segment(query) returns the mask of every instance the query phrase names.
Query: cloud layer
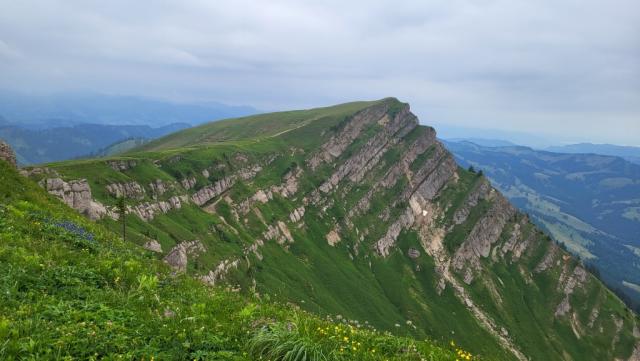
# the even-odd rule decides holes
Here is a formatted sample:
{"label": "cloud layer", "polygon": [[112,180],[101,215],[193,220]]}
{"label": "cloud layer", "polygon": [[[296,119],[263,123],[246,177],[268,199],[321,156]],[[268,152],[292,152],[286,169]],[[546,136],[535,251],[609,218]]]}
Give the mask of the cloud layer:
{"label": "cloud layer", "polygon": [[409,102],[424,123],[534,132],[568,140],[586,140],[640,145],[640,3],[635,0],[534,0],[326,1],[204,1],[20,1],[0,0],[0,88],[27,91],[87,91],[151,96],[183,100],[216,100],[233,104],[247,104],[267,110],[330,104],[336,102],[393,96]]}

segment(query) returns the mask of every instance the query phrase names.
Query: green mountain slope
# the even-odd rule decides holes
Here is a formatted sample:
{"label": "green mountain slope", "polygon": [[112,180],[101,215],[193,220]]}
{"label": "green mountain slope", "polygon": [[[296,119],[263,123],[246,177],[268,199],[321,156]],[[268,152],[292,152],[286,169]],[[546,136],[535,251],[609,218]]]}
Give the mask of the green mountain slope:
{"label": "green mountain slope", "polygon": [[565,244],[568,249],[599,269],[603,280],[628,297],[628,302],[640,310],[640,242],[640,166],[628,162],[618,157],[589,154],[562,154],[535,150],[525,147],[485,147],[467,142],[446,142],[447,148],[451,150],[463,167],[473,166],[477,169],[482,169],[495,185],[517,206],[530,214],[536,223],[548,230],[555,239]]}
{"label": "green mountain slope", "polygon": [[456,346],[438,346],[430,342],[384,334],[346,320],[332,322],[320,319],[302,310],[271,303],[266,295],[245,297],[229,289],[211,288],[187,276],[177,275],[143,249],[121,239],[101,226],[88,221],[46,193],[34,183],[21,176],[5,162],[0,159],[0,360],[73,360],[251,360],[260,359],[283,360],[454,360],[461,357],[477,359]]}
{"label": "green mountain slope", "polygon": [[125,196],[129,205],[127,219],[129,240],[154,251],[179,272],[187,272],[210,284],[228,284],[248,293],[259,292],[324,316],[347,318],[388,331],[447,342],[453,338],[466,349],[489,358],[504,360],[601,360],[630,359],[638,342],[638,317],[575,260],[539,231],[481,176],[458,168],[453,158],[436,139],[434,129],[420,125],[408,106],[392,98],[373,102],[361,102],[304,111],[283,112],[218,122],[179,132],[153,142],[122,157],[59,163],[23,172],[80,212],[117,231],[116,197]]}

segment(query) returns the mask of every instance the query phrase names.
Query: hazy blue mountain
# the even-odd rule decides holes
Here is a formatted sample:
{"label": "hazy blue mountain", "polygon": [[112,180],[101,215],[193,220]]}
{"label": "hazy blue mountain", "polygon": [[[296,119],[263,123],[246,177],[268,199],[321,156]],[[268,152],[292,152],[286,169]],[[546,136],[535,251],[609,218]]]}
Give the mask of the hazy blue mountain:
{"label": "hazy blue mountain", "polygon": [[34,128],[49,128],[85,124],[138,125],[163,126],[175,123],[188,123],[192,125],[215,120],[252,114],[256,112],[254,108],[243,106],[231,106],[215,102],[199,103],[178,103],[162,100],[128,96],[116,96],[97,94],[67,94],[45,95],[28,95],[4,91],[0,91],[0,115],[4,118],[6,123]]}
{"label": "hazy blue mountain", "polygon": [[97,153],[115,143],[132,138],[138,138],[153,139],[189,127],[187,123],[178,123],[156,128],[145,125],[117,125],[83,124],[65,127],[41,129],[31,129],[15,126],[0,126],[0,138],[10,144],[17,154],[18,162],[23,165],[57,161],[70,159]]}
{"label": "hazy blue mountain", "polygon": [[506,140],[501,139],[479,138],[450,138],[445,141],[454,142],[462,142],[466,141],[471,142],[475,144],[487,147],[497,147],[516,146],[516,144]]}
{"label": "hazy blue mountain", "polygon": [[574,144],[559,146],[548,147],[546,150],[562,153],[572,153],[595,154],[618,156],[640,165],[640,147],[624,146],[609,144],[607,144],[577,143],[579,144]]}
{"label": "hazy blue mountain", "polygon": [[516,205],[530,214],[535,221],[570,250],[598,268],[604,279],[614,287],[620,289],[637,303],[640,299],[640,231],[640,166],[629,162],[619,157],[591,154],[564,154],[534,150],[523,146],[501,147],[485,147],[469,142],[446,142],[448,149],[453,152],[458,161],[465,167],[472,166],[477,170],[482,170],[503,193]]}
{"label": "hazy blue mountain", "polygon": [[[483,141],[490,140],[495,140],[506,141],[512,144],[508,145],[525,145],[531,147],[542,149],[548,147],[561,144],[561,139],[543,134],[536,134],[529,132],[514,131],[506,129],[497,129],[454,125],[447,123],[439,123],[437,122],[432,125],[438,129],[438,134],[441,139],[454,140],[468,140],[479,141],[481,145]],[[505,146],[509,144],[502,144]]]}

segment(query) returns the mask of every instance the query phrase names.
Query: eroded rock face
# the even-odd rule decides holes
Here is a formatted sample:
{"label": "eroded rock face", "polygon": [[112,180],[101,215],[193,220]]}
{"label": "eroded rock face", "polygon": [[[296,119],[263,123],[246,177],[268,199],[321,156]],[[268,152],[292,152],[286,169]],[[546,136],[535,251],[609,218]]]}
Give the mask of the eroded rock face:
{"label": "eroded rock face", "polygon": [[296,223],[302,220],[303,215],[304,217],[305,212],[305,208],[306,207],[302,206],[295,209],[290,213],[289,218],[292,221],[290,222]]}
{"label": "eroded rock face", "polygon": [[195,177],[188,177],[190,178],[185,178],[180,181],[181,184],[185,190],[188,190],[194,187],[197,181],[196,181]]}
{"label": "eroded rock face", "polygon": [[282,184],[271,187],[271,192],[279,194],[285,198],[291,197],[297,193],[298,189],[298,180],[302,174],[302,171],[299,167],[295,170],[289,171],[284,177]]}
{"label": "eroded rock face", "polygon": [[235,209],[238,212],[243,215],[247,214],[253,209],[256,202],[264,204],[272,200],[273,200],[274,194],[278,194],[283,197],[286,198],[292,197],[297,191],[298,187],[298,179],[302,172],[299,168],[296,170],[287,172],[283,179],[283,183],[278,185],[274,185],[266,189],[260,189],[252,196],[242,201]]}
{"label": "eroded rock face", "polygon": [[341,241],[341,238],[340,237],[337,229],[332,229],[326,236],[326,238],[329,245],[334,246]]}
{"label": "eroded rock face", "polygon": [[61,199],[64,203],[93,220],[97,220],[109,214],[113,217],[112,212],[107,210],[105,206],[100,203],[93,200],[90,187],[86,179],[74,180],[66,182],[60,178],[48,178],[43,180],[39,183],[49,193]]}
{"label": "eroded rock face", "polygon": [[488,180],[483,178],[477,186],[473,190],[468,196],[463,206],[458,209],[453,216],[453,220],[455,224],[461,224],[465,222],[470,213],[471,209],[477,205],[479,200],[488,198],[490,193],[492,190]]}
{"label": "eroded rock face", "polygon": [[414,223],[415,219],[414,213],[409,206],[404,213],[388,228],[386,234],[381,239],[377,241],[375,245],[375,249],[378,253],[380,255],[384,257],[389,256],[391,248],[395,245],[397,238],[402,230],[408,228]]}
{"label": "eroded rock face", "polygon": [[[411,164],[415,161],[417,157],[427,151],[430,147],[434,146],[436,140],[434,128],[427,128],[425,132],[412,144],[403,157],[402,161],[393,165],[381,180],[377,181],[371,188],[357,203],[348,213],[347,223],[350,223],[352,218],[362,214],[369,209],[371,200],[375,193],[383,189],[388,189],[394,186],[402,176],[408,176],[411,182],[413,173],[410,169]],[[406,192],[401,195],[402,199],[409,196],[412,192]],[[435,167],[437,163],[430,162],[429,167]]]}
{"label": "eroded rock face", "polygon": [[269,225],[267,229],[263,234],[263,238],[266,240],[275,240],[277,243],[282,245],[288,242],[293,244],[294,240],[290,232],[285,223],[281,221],[277,221],[274,225]]}
{"label": "eroded rock face", "polygon": [[226,177],[217,181],[213,184],[205,187],[199,190],[191,196],[192,201],[199,206],[202,206],[210,200],[218,196],[230,188],[234,183],[233,179],[229,177]]}
{"label": "eroded rock face", "polygon": [[451,156],[445,158],[435,170],[428,175],[418,188],[416,192],[423,198],[426,200],[433,200],[435,197],[442,188],[454,175],[457,169],[457,165]]}
{"label": "eroded rock face", "polygon": [[535,267],[534,272],[539,273],[544,271],[548,269],[553,266],[553,264],[555,261],[557,256],[560,252],[559,248],[553,244],[549,247],[549,248],[542,261]]}
{"label": "eroded rock face", "polygon": [[264,192],[263,190],[259,190],[253,197],[253,200],[262,203],[266,203],[270,200],[273,199],[273,195],[271,191]]}
{"label": "eroded rock face", "polygon": [[152,220],[159,214],[164,214],[168,213],[171,209],[180,209],[182,206],[182,202],[187,200],[186,196],[182,198],[177,196],[173,196],[166,201],[150,202],[146,202],[127,207],[129,213],[133,213],[143,220],[148,222]]}
{"label": "eroded rock face", "polygon": [[494,200],[491,208],[479,222],[477,222],[469,235],[455,253],[452,262],[454,269],[459,271],[466,267],[469,267],[465,276],[465,280],[468,284],[472,280],[471,271],[479,269],[480,265],[480,258],[486,258],[490,255],[491,247],[499,238],[507,222],[516,212],[515,208],[502,196],[497,196]]}
{"label": "eroded rock face", "polygon": [[256,164],[250,167],[244,168],[238,171],[238,176],[243,180],[248,180],[253,178],[262,170],[261,166]]}
{"label": "eroded rock face", "polygon": [[640,361],[640,343],[639,341],[636,345],[632,354],[629,358],[628,361]]}
{"label": "eroded rock face", "polygon": [[0,160],[3,160],[10,164],[11,166],[15,168],[17,167],[16,156],[14,152],[10,146],[6,143],[4,141],[0,141]]}
{"label": "eroded rock face", "polygon": [[180,272],[186,272],[189,257],[196,257],[200,254],[206,252],[206,249],[202,243],[198,240],[192,241],[184,241],[173,247],[164,259],[164,261],[177,271]]}
{"label": "eroded rock face", "polygon": [[[409,108],[406,107],[397,114],[391,120],[387,114],[378,120],[378,123],[384,126],[382,130],[368,140],[366,144],[356,154],[345,161],[319,188],[320,192],[327,193],[336,187],[338,183],[347,177],[351,182],[359,182],[368,171],[377,164],[384,153],[389,149],[390,145],[397,142],[409,132],[417,126],[417,119],[414,115],[410,113]],[[329,152],[327,154],[333,155],[333,153]]]}
{"label": "eroded rock face", "polygon": [[213,286],[220,281],[223,280],[226,275],[233,269],[237,269],[239,262],[238,260],[224,260],[219,263],[216,267],[207,274],[199,278],[204,282],[212,286]]}
{"label": "eroded rock face", "polygon": [[379,121],[386,115],[388,107],[385,103],[377,106],[367,108],[355,114],[344,126],[339,132],[330,138],[328,142],[324,144],[318,153],[313,155],[307,162],[311,169],[314,170],[323,162],[330,162],[335,158],[339,157],[346,149],[360,134],[366,125]]}
{"label": "eroded rock face", "polygon": [[[576,287],[580,286],[586,281],[587,277],[587,273],[582,267],[578,266],[574,268],[572,275],[565,280],[558,285],[564,286],[562,290],[565,296],[559,305],[558,305],[554,314],[556,317],[563,316],[569,312],[571,308],[570,301],[570,297],[573,293]],[[564,271],[563,274],[567,274]]]}
{"label": "eroded rock face", "polygon": [[[409,199],[409,205],[404,212],[387,230],[386,234],[376,242],[374,247],[378,254],[385,257],[389,255],[391,247],[395,245],[397,239],[400,233],[403,229],[407,229],[414,225],[417,217],[434,217],[428,213],[429,204],[444,186],[455,174],[457,167],[453,159],[450,155],[441,157],[440,163],[427,174],[424,177],[420,183],[414,187],[414,193]],[[410,194],[404,192],[401,197]]]}
{"label": "eroded rock face", "polygon": [[122,197],[132,199],[140,199],[144,198],[145,192],[144,188],[141,185],[134,181],[126,183],[113,183],[106,186],[106,189],[109,194],[117,198],[121,198]]}
{"label": "eroded rock face", "polygon": [[156,180],[148,184],[153,194],[153,197],[156,198],[163,195],[168,189],[168,185],[167,185],[160,179],[156,179]]}

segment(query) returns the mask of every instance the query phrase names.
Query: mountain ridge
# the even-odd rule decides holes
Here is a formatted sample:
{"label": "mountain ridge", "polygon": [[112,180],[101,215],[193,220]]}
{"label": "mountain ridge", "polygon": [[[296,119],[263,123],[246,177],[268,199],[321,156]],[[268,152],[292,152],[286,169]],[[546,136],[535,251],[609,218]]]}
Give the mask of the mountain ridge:
{"label": "mountain ridge", "polygon": [[[419,125],[408,105],[391,98],[373,102],[349,103],[327,108],[269,114],[219,122],[170,135],[116,158],[51,164],[48,169],[28,169],[22,172],[78,210],[117,230],[114,197],[127,196],[131,241],[165,251],[160,255],[178,270],[196,275],[206,282],[238,284],[243,289],[257,289],[318,313],[344,314],[392,331],[406,324],[406,332],[445,340],[452,334],[461,335],[460,343],[477,353],[499,359],[537,360],[637,358],[637,317],[578,263],[540,232],[480,175],[459,168],[451,155],[437,139],[434,128]],[[607,334],[615,334],[612,344]]]}
{"label": "mountain ridge", "polygon": [[578,143],[561,146],[548,147],[546,150],[561,153],[584,153],[617,156],[625,159],[636,164],[640,164],[640,147],[634,146],[623,146],[611,144]]}

